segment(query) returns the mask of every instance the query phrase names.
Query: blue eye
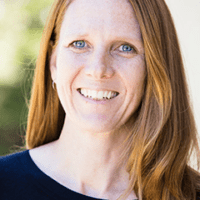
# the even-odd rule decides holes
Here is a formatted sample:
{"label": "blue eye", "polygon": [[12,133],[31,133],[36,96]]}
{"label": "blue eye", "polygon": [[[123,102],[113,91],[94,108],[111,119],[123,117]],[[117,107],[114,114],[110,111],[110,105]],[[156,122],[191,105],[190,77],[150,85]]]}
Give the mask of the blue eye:
{"label": "blue eye", "polygon": [[[120,47],[122,47],[122,51],[126,52],[130,52],[134,49],[129,45],[123,45]],[[121,50],[121,48],[119,49]]]}
{"label": "blue eye", "polygon": [[82,40],[78,41],[73,42],[73,45],[77,48],[84,48],[85,46],[85,42]]}

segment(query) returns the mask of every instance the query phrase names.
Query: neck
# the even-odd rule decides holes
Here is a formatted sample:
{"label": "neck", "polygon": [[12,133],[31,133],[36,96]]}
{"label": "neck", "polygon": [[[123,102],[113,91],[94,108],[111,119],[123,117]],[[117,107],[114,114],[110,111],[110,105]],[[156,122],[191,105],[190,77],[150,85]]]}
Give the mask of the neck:
{"label": "neck", "polygon": [[[124,165],[118,165],[119,158],[121,154],[122,150],[122,144],[126,136],[120,131],[115,132],[100,133],[96,133],[84,132],[78,129],[72,124],[70,124],[65,121],[61,135],[57,143],[57,152],[56,154],[62,162],[60,166],[62,171],[66,174],[67,173],[73,174],[76,181],[83,193],[87,194],[89,190],[94,190],[104,194],[113,189],[111,188],[122,188],[122,182],[127,184],[128,178],[128,174],[125,170]],[[118,182],[118,186],[116,185]]]}

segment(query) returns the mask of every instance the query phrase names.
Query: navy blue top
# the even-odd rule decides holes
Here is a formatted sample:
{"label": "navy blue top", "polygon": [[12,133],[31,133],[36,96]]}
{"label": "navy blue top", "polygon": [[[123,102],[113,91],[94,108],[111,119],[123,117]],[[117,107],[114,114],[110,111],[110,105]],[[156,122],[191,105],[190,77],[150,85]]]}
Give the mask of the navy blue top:
{"label": "navy blue top", "polygon": [[[97,198],[93,198],[76,192],[69,189],[60,184],[48,176],[44,173],[38,168],[30,157],[29,150],[25,150],[25,151],[5,156],[0,157],[0,200],[16,200],[20,199],[27,200],[82,200],[98,200]],[[197,200],[200,200],[200,193],[197,193]]]}
{"label": "navy blue top", "polygon": [[60,184],[48,176],[39,169],[35,164],[29,154],[29,150],[24,151],[0,157],[0,200],[16,200],[20,199],[27,200],[98,200],[100,199],[90,197],[76,192],[69,189]]}

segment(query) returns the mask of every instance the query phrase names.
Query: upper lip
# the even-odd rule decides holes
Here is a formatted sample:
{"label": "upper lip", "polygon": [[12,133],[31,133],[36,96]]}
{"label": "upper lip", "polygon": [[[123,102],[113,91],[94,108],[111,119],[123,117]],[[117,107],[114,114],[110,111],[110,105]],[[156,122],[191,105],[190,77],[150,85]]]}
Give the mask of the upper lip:
{"label": "upper lip", "polygon": [[79,87],[81,88],[77,88],[77,90],[84,89],[92,90],[99,91],[110,91],[115,92],[119,94],[119,92],[113,89],[97,88],[85,87]]}

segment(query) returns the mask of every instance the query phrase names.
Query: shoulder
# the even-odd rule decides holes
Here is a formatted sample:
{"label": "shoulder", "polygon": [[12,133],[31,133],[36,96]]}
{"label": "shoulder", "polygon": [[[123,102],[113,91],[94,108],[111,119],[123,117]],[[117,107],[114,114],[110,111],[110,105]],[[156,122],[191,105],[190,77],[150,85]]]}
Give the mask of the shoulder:
{"label": "shoulder", "polygon": [[196,200],[200,200],[200,192],[198,192],[197,191]]}
{"label": "shoulder", "polygon": [[[0,186],[1,184],[0,191],[0,199],[9,199],[7,200],[16,199],[31,199],[29,200],[41,199],[45,200],[54,199],[54,198],[49,197],[54,195],[52,194],[48,194],[50,193],[46,187],[45,188],[47,178],[40,172],[34,164],[30,157],[29,153],[29,149],[25,151],[16,153],[5,156],[0,157]],[[43,184],[40,182],[44,182]]]}
{"label": "shoulder", "polygon": [[14,191],[18,190],[18,191],[23,189],[24,186],[28,184],[27,173],[25,169],[26,169],[26,165],[23,164],[26,163],[28,154],[28,153],[27,149],[26,151],[16,153],[5,156],[1,156],[0,159],[0,186],[1,184],[0,191],[0,198],[5,199],[11,199],[9,195],[15,195],[11,192],[12,190],[14,194]]}
{"label": "shoulder", "polygon": [[196,200],[200,200],[200,191],[197,191],[196,196]]}
{"label": "shoulder", "polygon": [[28,151],[29,150],[26,150],[22,151],[14,153],[9,154],[4,156],[0,156],[0,162],[1,164],[14,161],[14,160],[20,158],[18,157],[22,157],[26,155]]}
{"label": "shoulder", "polygon": [[28,150],[20,152],[19,152],[4,156],[1,156],[0,159],[0,169],[1,177],[12,173],[13,172],[19,172],[20,169],[22,169],[21,166],[22,165],[21,161],[25,160],[27,158]]}
{"label": "shoulder", "polygon": [[16,153],[5,156],[1,156],[0,159],[0,177],[1,177],[0,181],[0,185],[5,185],[3,186],[9,185],[13,185],[13,186],[19,182],[19,180],[27,180],[25,179],[26,175],[26,164],[28,160],[28,150],[25,151]]}

